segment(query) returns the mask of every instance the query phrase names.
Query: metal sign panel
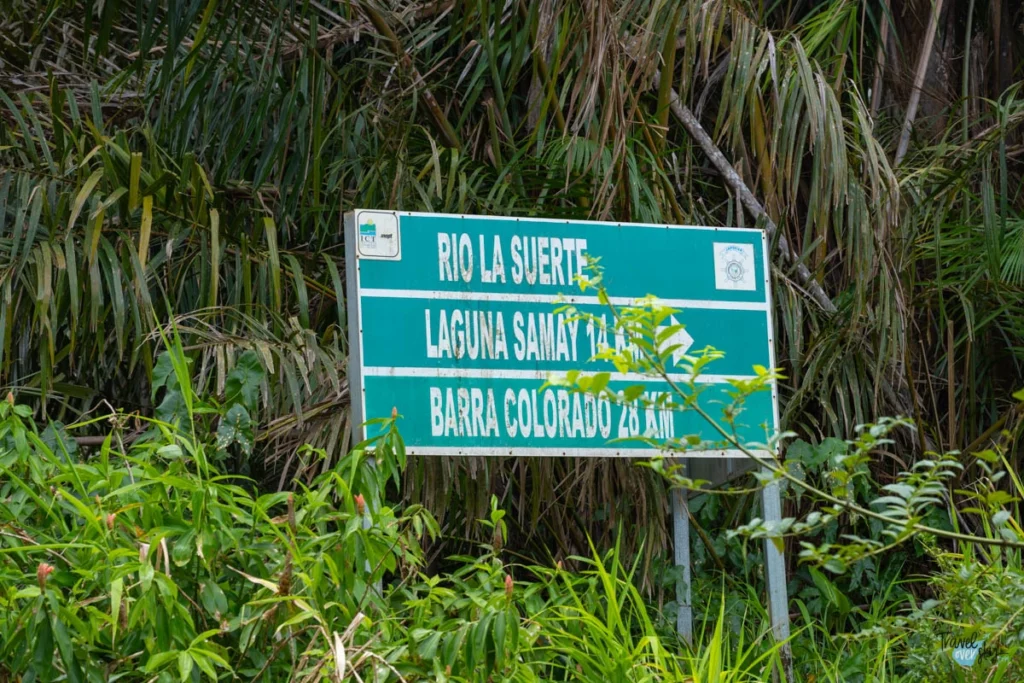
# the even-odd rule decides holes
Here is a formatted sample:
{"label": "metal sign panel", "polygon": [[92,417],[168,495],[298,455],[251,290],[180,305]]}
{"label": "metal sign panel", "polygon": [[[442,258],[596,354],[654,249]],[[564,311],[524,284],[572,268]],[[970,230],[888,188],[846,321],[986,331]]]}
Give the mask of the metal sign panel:
{"label": "metal sign panel", "polygon": [[[355,210],[345,215],[350,341],[349,374],[355,425],[371,418],[389,416],[394,406],[403,417],[399,424],[409,453],[424,455],[510,455],[649,456],[658,452],[642,443],[615,439],[648,435],[660,440],[695,434],[712,441],[717,435],[692,411],[661,411],[637,405],[621,406],[554,387],[540,390],[550,373],[612,371],[612,390],[642,383],[650,399],[669,388],[658,377],[618,375],[609,363],[587,362],[600,346],[624,347],[626,341],[556,311],[564,302],[611,320],[609,312],[590,291],[581,294],[573,278],[585,272],[586,255],[599,258],[611,302],[624,306],[650,294],[680,311],[674,318],[686,327],[673,341],[692,351],[710,346],[726,352],[701,378],[700,404],[718,416],[731,378],[750,378],[754,364],[775,367],[766,245],[761,230]],[[740,440],[762,443],[779,425],[775,388],[749,397],[738,420]],[[688,457],[741,456],[733,450],[686,451]]]}

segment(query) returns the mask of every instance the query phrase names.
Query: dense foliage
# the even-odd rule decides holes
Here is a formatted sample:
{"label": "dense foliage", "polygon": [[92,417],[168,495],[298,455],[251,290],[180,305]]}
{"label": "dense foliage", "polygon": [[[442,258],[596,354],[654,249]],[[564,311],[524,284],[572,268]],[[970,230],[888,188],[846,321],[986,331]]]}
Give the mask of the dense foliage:
{"label": "dense foliage", "polygon": [[[819,553],[790,564],[791,590],[805,623],[792,644],[805,676],[947,678],[956,671],[934,655],[943,639],[977,628],[1001,645],[984,674],[1012,679],[1022,608],[1019,550],[925,535],[895,544],[864,514],[837,514],[794,537],[753,525],[733,535],[756,511],[755,481],[739,482],[740,493],[693,500],[697,573],[709,632],[693,655],[679,656],[662,623],[640,607],[640,593],[671,618],[673,585],[664,472],[623,461],[547,459],[416,459],[369,471],[348,425],[347,334],[340,214],[354,207],[754,226],[771,232],[783,427],[799,436],[786,452],[788,474],[863,509],[885,491],[909,499],[906,477],[942,466],[949,474],[913,523],[949,534],[1019,543],[1021,385],[1024,339],[1024,205],[1021,193],[1023,6],[1006,0],[834,0],[807,2],[592,0],[393,2],[110,0],[98,2],[7,0],[0,15],[0,385],[20,406],[3,408],[0,555],[3,669],[91,677],[110,670],[189,673],[327,676],[338,666],[365,673],[386,661],[405,675],[474,677],[478,660],[510,676],[565,677],[622,669],[629,680],[720,666],[758,680],[774,656],[758,610],[759,534],[774,533],[796,559],[807,542]],[[857,427],[887,414],[914,423],[859,452]],[[787,516],[797,526],[817,513],[815,498],[790,481]],[[640,563],[597,562],[616,542]],[[851,535],[858,539],[847,563],[827,565]],[[332,549],[341,546],[333,570],[309,559]],[[505,597],[504,574],[530,584]],[[172,326],[181,339],[172,355],[163,337]],[[388,522],[363,530],[357,518],[369,514]],[[493,644],[500,613],[508,650]],[[384,595],[365,589],[386,573]]]}
{"label": "dense foliage", "polygon": [[[382,420],[385,435],[350,452],[304,488],[262,495],[251,479],[219,470],[226,454],[245,450],[249,444],[224,424],[234,408],[195,393],[187,360],[179,342],[156,360],[165,371],[158,394],[164,418],[131,425],[115,413],[101,446],[87,456],[58,422],[39,432],[28,408],[9,397],[0,406],[0,680],[137,681],[263,680],[464,681],[763,681],[782,663],[755,588],[721,584],[698,591],[698,638],[692,650],[676,636],[670,620],[646,603],[637,587],[637,562],[624,563],[619,547],[575,560],[580,569],[517,563],[505,547],[506,515],[492,498],[488,517],[477,521],[491,539],[469,556],[451,558],[451,573],[428,573],[420,540],[436,537],[438,524],[422,506],[390,507],[384,497],[405,467],[404,446],[392,420]],[[924,541],[941,568],[931,580],[941,597],[907,610],[898,606],[906,594],[893,576],[883,597],[859,607],[821,570],[809,566],[812,587],[791,601],[799,613],[793,646],[799,680],[1013,680],[1020,675],[1024,573],[1019,549],[967,543],[956,554]],[[944,655],[953,638],[986,640],[985,666],[970,674]],[[886,430],[872,430],[874,437],[832,447],[837,473],[858,469],[856,452],[878,442]],[[994,512],[989,539],[1020,540],[1024,532],[1006,513]],[[999,511],[1007,498],[990,489],[978,502]],[[990,452],[982,461],[997,480],[999,456]],[[228,386],[245,387],[245,373],[236,369],[227,378]],[[127,428],[143,432],[126,445]]]}
{"label": "dense foliage", "polygon": [[[247,478],[219,473],[215,463],[226,445],[210,428],[215,409],[193,393],[182,354],[166,354],[179,382],[167,394],[190,406],[179,421],[148,421],[144,435],[126,447],[122,426],[115,425],[93,457],[83,457],[60,426],[37,431],[27,406],[0,402],[0,496],[4,501],[0,543],[0,680],[135,681],[265,680],[462,681],[760,681],[779,665],[779,645],[772,642],[756,591],[736,592],[709,586],[695,650],[680,641],[665,618],[650,610],[636,587],[636,564],[623,564],[619,550],[578,559],[581,570],[513,564],[501,544],[507,529],[495,500],[483,525],[493,540],[471,556],[452,558],[459,567],[447,575],[426,575],[419,539],[437,534],[436,522],[423,507],[390,508],[380,496],[402,467],[403,445],[393,425],[375,446],[376,464],[357,448],[302,490],[260,495]],[[933,656],[951,637],[941,629],[952,614],[974,613],[983,632],[1002,647],[988,658],[984,680],[1015,680],[1021,633],[1007,631],[1023,600],[1019,554],[952,564],[933,580],[947,583],[948,598],[897,617],[880,602],[867,609],[856,606],[821,572],[811,569],[818,591],[813,599],[794,599],[804,623],[793,641],[801,680],[971,680],[947,658]],[[845,640],[835,633],[858,622],[867,627]]]}
{"label": "dense foliage", "polygon": [[688,673],[715,681],[735,657],[729,680],[753,680],[766,669],[777,647],[760,638],[732,653],[719,621],[711,650],[702,657],[681,657],[672,631],[654,623],[633,581],[633,567],[623,567],[614,553],[608,564],[595,557],[583,572],[507,564],[501,553],[505,513],[495,507],[482,523],[492,531],[493,545],[481,547],[477,557],[458,558],[461,568],[447,576],[425,576],[418,538],[437,534],[436,521],[419,505],[398,511],[385,505],[380,494],[405,463],[402,442],[392,426],[374,447],[375,463],[359,447],[300,491],[259,495],[247,478],[219,473],[216,456],[229,446],[208,430],[210,406],[193,394],[183,356],[167,354],[178,381],[166,396],[189,407],[178,419],[148,422],[146,433],[126,449],[119,429],[111,432],[93,458],[80,458],[63,428],[37,431],[26,406],[0,402],[0,494],[5,502],[0,544],[0,679],[41,681],[339,680],[354,676],[361,680],[683,680]]}
{"label": "dense foliage", "polygon": [[[750,209],[670,111],[674,95],[694,113],[814,277],[806,282],[779,257],[775,282],[784,422],[811,440],[852,434],[853,427],[882,415],[909,415],[922,427],[908,449],[977,449],[992,424],[1015,427],[1019,413],[1009,399],[1020,371],[1022,250],[1017,146],[1022,112],[1013,64],[1020,53],[1020,8],[1002,0],[937,4],[908,0],[833,0],[817,3],[682,2],[400,3],[191,2],[83,3],[12,0],[2,19],[0,51],[0,382],[65,423],[104,403],[150,415],[155,324],[177,316],[202,382],[220,393],[224,375],[244,350],[255,350],[267,373],[258,411],[253,476],[278,486],[297,474],[311,481],[323,464],[296,454],[303,442],[326,449],[329,465],[348,449],[345,319],[339,213],[354,206],[751,226]],[[657,479],[620,461],[415,461],[406,493],[438,514],[452,535],[465,535],[497,490],[511,507],[512,536],[563,556],[587,548],[578,519],[635,520],[648,565],[666,548],[664,491]],[[833,314],[805,295],[818,282],[838,310]],[[911,120],[908,151],[895,161],[903,120]],[[607,544],[613,526],[597,523],[589,531]],[[882,477],[899,471],[893,460],[874,464]],[[934,18],[939,39],[927,39]]]}

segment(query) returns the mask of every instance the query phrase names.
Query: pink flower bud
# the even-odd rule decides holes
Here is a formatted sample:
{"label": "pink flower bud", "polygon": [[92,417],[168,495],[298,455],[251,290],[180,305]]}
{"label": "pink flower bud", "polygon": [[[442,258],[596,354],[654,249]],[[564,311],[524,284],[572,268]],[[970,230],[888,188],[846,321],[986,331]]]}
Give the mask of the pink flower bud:
{"label": "pink flower bud", "polygon": [[41,593],[44,592],[46,586],[47,578],[54,570],[53,566],[42,561],[38,566],[37,571],[37,579]]}
{"label": "pink flower bud", "polygon": [[510,599],[512,595],[514,587],[514,583],[512,577],[509,575],[505,575],[505,589],[506,597]]}
{"label": "pink flower bud", "polygon": [[355,494],[355,502],[358,515],[362,516],[365,512],[366,505],[365,500],[362,494]]}

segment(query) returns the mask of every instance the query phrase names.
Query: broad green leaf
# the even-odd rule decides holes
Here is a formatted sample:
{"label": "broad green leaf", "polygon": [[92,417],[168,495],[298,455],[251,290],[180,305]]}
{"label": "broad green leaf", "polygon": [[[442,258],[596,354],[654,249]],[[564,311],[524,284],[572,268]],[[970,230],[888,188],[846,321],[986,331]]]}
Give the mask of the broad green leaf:
{"label": "broad green leaf", "polygon": [[189,531],[178,538],[173,545],[171,552],[171,558],[173,563],[180,567],[189,564],[196,555],[195,532]]}
{"label": "broad green leaf", "polygon": [[217,431],[217,450],[225,450],[236,442],[244,454],[249,455],[252,449],[253,441],[253,426],[250,416],[243,405],[237,403],[231,406],[220,422]]}
{"label": "broad green leaf", "polygon": [[77,218],[80,214],[87,200],[88,200],[96,186],[104,174],[104,168],[98,168],[91,174],[82,187],[75,199],[67,224],[67,231],[71,233]]}
{"label": "broad green leaf", "polygon": [[48,611],[40,609],[36,614],[32,636],[30,643],[32,650],[32,659],[35,670],[47,678],[53,666],[54,652],[53,632]]}
{"label": "broad green leaf", "polygon": [[149,246],[151,235],[153,216],[153,199],[152,195],[145,195],[142,201],[142,213],[138,249],[138,256],[141,267],[144,273],[149,255]]}
{"label": "broad green leaf", "polygon": [[194,661],[188,652],[179,652],[177,656],[177,662],[179,674],[179,680],[183,683],[190,680],[193,667]]}
{"label": "broad green leaf", "polygon": [[142,157],[141,153],[136,152],[131,154],[130,168],[129,173],[129,194],[128,207],[129,213],[133,211],[139,206],[140,180]]}
{"label": "broad green leaf", "polygon": [[274,311],[280,311],[282,302],[280,257],[278,249],[277,236],[277,228],[274,219],[268,216],[263,218],[264,226],[264,231],[267,243],[269,258],[270,278],[271,276],[273,298],[272,303]]}
{"label": "broad green leaf", "polygon": [[260,388],[265,378],[265,373],[259,357],[253,350],[246,350],[237,359],[234,366],[228,373],[225,382],[225,403],[240,402],[251,411],[256,409]]}
{"label": "broad green leaf", "polygon": [[112,631],[113,634],[112,639],[116,643],[120,614],[123,589],[123,579],[119,577],[111,581],[110,588]]}
{"label": "broad green leaf", "polygon": [[220,253],[221,249],[219,231],[219,213],[216,208],[211,208],[209,213],[210,223],[210,243],[211,247],[210,256],[210,278],[208,304],[211,308],[217,306],[219,284],[220,262]]}

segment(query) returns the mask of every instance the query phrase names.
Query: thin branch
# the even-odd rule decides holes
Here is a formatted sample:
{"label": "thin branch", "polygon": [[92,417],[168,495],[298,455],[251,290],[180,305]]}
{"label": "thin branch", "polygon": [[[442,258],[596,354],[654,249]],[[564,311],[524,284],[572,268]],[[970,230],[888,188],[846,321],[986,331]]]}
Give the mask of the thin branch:
{"label": "thin branch", "polygon": [[970,444],[965,447],[962,452],[966,454],[972,453],[981,449],[986,443],[990,439],[1005,426],[1008,420],[1023,412],[1024,412],[1024,403],[1018,403],[1011,408],[1008,412],[1003,415],[982,434]]}
{"label": "thin branch", "polygon": [[426,85],[398,37],[390,27],[382,15],[365,1],[358,3],[359,8],[367,17],[378,31],[386,40],[400,65],[412,74],[414,83],[419,85],[423,98],[440,133],[443,140],[447,146],[461,151],[463,146],[457,134],[432,93]]}
{"label": "thin branch", "polygon": [[[692,410],[707,423],[732,447],[779,478],[785,479],[795,486],[834,505],[839,509],[854,513],[890,525],[898,525],[900,520],[833,495],[807,482],[779,464],[777,457],[773,452],[769,457],[763,457],[754,453],[733,434],[729,432],[715,419],[696,402],[690,402],[687,395],[672,377],[663,363],[641,346],[637,346],[657,376],[666,382],[671,390],[686,402],[687,407]],[[917,522],[912,522],[908,519],[904,529],[956,541],[969,542],[992,546],[1024,549],[1024,542],[999,538],[968,535],[933,527]],[[607,305],[611,312],[615,323],[622,319],[617,307],[609,301]],[[899,540],[906,540],[905,536]]]}
{"label": "thin branch", "polygon": [[[90,435],[88,436],[80,436],[72,437],[75,442],[80,446],[90,447],[103,445],[108,435]],[[127,434],[122,437],[122,444],[127,445],[131,444],[143,434],[142,430],[134,433]]]}
{"label": "thin branch", "polygon": [[920,99],[921,91],[926,74],[931,55],[939,18],[944,0],[934,0],[929,22],[919,58],[913,87],[908,104],[901,135],[894,160],[893,167],[898,166],[907,153],[911,134]]}
{"label": "thin branch", "polygon": [[[784,261],[794,266],[798,281],[823,310],[830,313],[836,312],[836,306],[807,268],[794,254],[785,235],[781,233],[762,205],[705,130],[690,109],[683,105],[676,90],[670,89],[669,104],[672,113],[695,140],[718,170],[726,184],[738,195],[743,205],[752,216],[764,225],[764,229],[770,241],[775,241],[779,252]],[[660,69],[654,71],[654,87],[660,87],[661,79]]]}
{"label": "thin branch", "polygon": [[881,25],[879,43],[876,54],[876,59],[871,97],[870,113],[873,120],[876,116],[881,102],[882,81],[887,55],[887,45],[891,19],[890,0],[884,0],[883,5],[884,12]]}

